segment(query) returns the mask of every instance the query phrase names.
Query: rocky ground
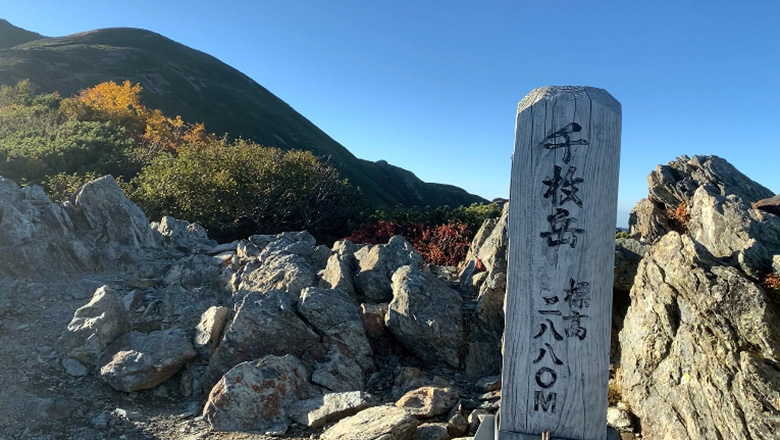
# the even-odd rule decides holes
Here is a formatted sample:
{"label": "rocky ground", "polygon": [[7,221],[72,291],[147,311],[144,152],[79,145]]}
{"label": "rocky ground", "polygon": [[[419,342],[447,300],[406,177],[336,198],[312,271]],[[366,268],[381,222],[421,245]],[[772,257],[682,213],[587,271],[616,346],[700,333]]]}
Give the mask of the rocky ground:
{"label": "rocky ground", "polygon": [[[383,245],[363,246],[341,241],[327,249],[304,232],[254,236],[234,243],[216,244],[199,226],[171,218],[150,224],[138,208],[126,199],[112,178],[103,178],[89,184],[64,205],[52,204],[38,187],[22,188],[0,177],[0,439],[304,439],[450,439],[473,435],[482,417],[499,409],[501,345],[506,268],[506,215],[487,221],[475,238],[467,260],[458,268],[429,267],[400,236]],[[617,239],[609,423],[621,429],[622,438],[674,439],[693,438],[772,439],[780,425],[780,369],[778,365],[780,292],[770,281],[780,278],[780,222],[769,192],[717,157],[683,157],[650,173],[650,194],[632,212],[631,238]]]}

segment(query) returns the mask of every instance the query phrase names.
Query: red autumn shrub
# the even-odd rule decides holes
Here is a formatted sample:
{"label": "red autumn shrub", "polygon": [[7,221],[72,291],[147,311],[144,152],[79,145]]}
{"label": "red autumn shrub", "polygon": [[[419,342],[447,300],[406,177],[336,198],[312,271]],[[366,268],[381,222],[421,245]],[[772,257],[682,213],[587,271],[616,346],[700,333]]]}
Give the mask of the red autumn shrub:
{"label": "red autumn shrub", "polygon": [[434,225],[420,223],[412,225],[385,221],[380,221],[368,224],[359,229],[352,232],[346,239],[356,243],[375,244],[387,243],[393,235],[402,235],[428,263],[436,265],[456,265],[466,257],[471,241],[471,236],[468,226],[463,223]]}

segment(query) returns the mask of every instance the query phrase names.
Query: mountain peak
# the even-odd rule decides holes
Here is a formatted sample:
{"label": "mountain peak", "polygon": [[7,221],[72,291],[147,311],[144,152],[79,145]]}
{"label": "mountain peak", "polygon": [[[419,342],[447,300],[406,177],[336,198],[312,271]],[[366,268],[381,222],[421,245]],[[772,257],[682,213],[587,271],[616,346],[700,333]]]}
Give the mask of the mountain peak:
{"label": "mountain peak", "polygon": [[0,49],[10,48],[24,43],[44,38],[45,37],[37,33],[26,30],[16,26],[4,19],[0,19]]}

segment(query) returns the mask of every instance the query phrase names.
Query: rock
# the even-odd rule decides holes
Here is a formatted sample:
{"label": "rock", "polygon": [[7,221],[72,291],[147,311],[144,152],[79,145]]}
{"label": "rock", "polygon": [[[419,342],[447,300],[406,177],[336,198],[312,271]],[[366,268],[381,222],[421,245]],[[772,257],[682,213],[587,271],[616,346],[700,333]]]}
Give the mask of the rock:
{"label": "rock", "polygon": [[751,208],[749,201],[734,194],[722,195],[719,188],[711,185],[704,185],[695,190],[689,202],[690,219],[688,229],[692,238],[701,244],[716,257],[737,260],[740,269],[752,277],[760,279],[771,270],[772,258],[780,248],[780,218]]}
{"label": "rock", "polygon": [[195,349],[206,359],[210,358],[212,353],[216,348],[222,335],[229,312],[228,307],[216,306],[212,306],[203,313],[196,329],[194,344]]}
{"label": "rock", "polygon": [[68,357],[62,359],[61,363],[67,374],[77,377],[81,377],[86,376],[90,369],[76,360]]}
{"label": "rock", "polygon": [[[690,205],[694,194],[698,188],[704,187],[710,195],[725,198],[733,196],[750,206],[757,201],[774,196],[772,192],[748,178],[725,160],[716,156],[682,156],[665,166],[660,165],[648,176],[649,192],[648,199],[640,202],[631,214],[629,221],[629,228],[632,236],[642,242],[653,242],[676,227],[665,212],[675,209],[681,205]],[[691,212],[691,218],[696,217]]]}
{"label": "rock", "polygon": [[467,420],[465,416],[459,411],[457,411],[448,418],[447,425],[447,431],[450,436],[455,437],[461,436],[467,433],[469,425]]}
{"label": "rock", "polygon": [[402,408],[411,414],[419,418],[430,418],[448,413],[455,405],[459,399],[459,394],[454,388],[446,388],[427,386],[410,391],[400,398],[395,404],[397,407]]}
{"label": "rock", "polygon": [[177,329],[142,333],[135,331],[129,332],[112,343],[101,355],[99,361],[99,377],[115,389],[128,392],[155,387],[169,378],[178,371],[184,364],[197,356],[185,331]]}
{"label": "rock", "polygon": [[85,184],[75,196],[73,207],[79,218],[84,219],[90,230],[89,235],[97,242],[103,242],[140,248],[150,248],[155,246],[155,241],[148,221],[139,207],[127,199],[115,180],[110,176],[105,176]]}
{"label": "rock", "polygon": [[360,366],[355,360],[345,354],[338,348],[332,348],[327,355],[328,359],[324,362],[320,362],[315,365],[311,380],[314,383],[334,392],[361,391],[364,389],[364,381],[365,377],[363,371]]}
{"label": "rock", "polygon": [[780,216],[780,194],[770,198],[763,199],[758,201],[753,204],[753,208],[759,210],[778,216]]}
{"label": "rock", "polygon": [[337,253],[333,253],[327,260],[326,267],[318,274],[321,280],[320,286],[325,288],[342,290],[355,300],[357,300],[357,292],[352,280],[355,271],[356,261],[352,254],[341,255]]}
{"label": "rock", "polygon": [[207,282],[203,287],[184,288],[179,285],[170,286],[164,289],[162,299],[160,306],[160,312],[163,319],[172,326],[189,330],[197,326],[203,313],[211,307],[219,306],[221,297],[220,289],[215,289],[216,286]]}
{"label": "rock", "polygon": [[79,402],[62,397],[36,397],[28,400],[24,406],[23,413],[25,418],[32,418],[44,421],[50,421],[66,419],[71,416],[75,409],[79,406]]}
{"label": "rock", "polygon": [[240,363],[225,374],[211,391],[203,412],[203,416],[215,430],[226,431],[257,431],[268,434],[283,434],[287,431],[290,421],[290,410],[295,403],[310,398],[312,391],[307,381],[308,374],[305,368],[295,356],[287,355],[281,357],[270,355],[256,361]]}
{"label": "rock", "polygon": [[390,406],[378,406],[363,410],[355,415],[342,420],[324,432],[320,438],[324,440],[411,440],[419,423],[415,418],[402,409]]}
{"label": "rock", "polygon": [[[307,259],[301,255],[290,253],[280,250],[271,254],[267,254],[268,249],[277,244],[274,242],[263,250],[263,255],[259,257],[260,266],[242,275],[239,289],[248,291],[267,292],[271,290],[281,290],[297,297],[304,288],[316,285],[316,275]],[[305,242],[303,246],[309,246]],[[292,245],[282,249],[288,249]]]}
{"label": "rock", "polygon": [[403,266],[393,276],[393,299],[389,306],[385,321],[387,326],[396,338],[408,349],[421,359],[431,363],[444,364],[457,368],[460,364],[459,353],[463,337],[462,299],[459,294],[431,275],[425,273],[415,266]]}
{"label": "rock", "polygon": [[144,298],[144,294],[137,290],[133,290],[123,296],[122,301],[124,306],[127,311],[133,311],[139,307],[142,303]]}
{"label": "rock", "polygon": [[408,265],[419,269],[423,262],[422,258],[402,236],[393,236],[386,245],[377,245],[364,248],[355,253],[359,266],[359,270],[355,277],[355,285],[360,294],[370,303],[380,303],[390,301],[393,296],[393,291],[391,278],[398,268]]}
{"label": "rock", "polygon": [[633,421],[631,415],[627,411],[620,409],[616,407],[609,407],[607,410],[607,425],[612,427],[620,431],[626,431],[633,432],[634,428],[633,425]]}
{"label": "rock", "polygon": [[476,316],[483,322],[493,331],[496,336],[503,334],[504,320],[504,301],[506,293],[507,277],[505,272],[492,271],[486,277],[485,282],[481,284],[477,301]]}
{"label": "rock", "polygon": [[372,402],[372,397],[364,392],[356,391],[351,392],[333,393],[328,393],[322,396],[298,402],[294,404],[290,412],[294,420],[301,425],[313,428],[320,428],[328,423],[343,419],[371,406]]}
{"label": "rock", "polygon": [[414,436],[414,440],[449,440],[450,436],[448,432],[448,425],[445,423],[425,423],[417,427]]}
{"label": "rock", "polygon": [[327,264],[332,254],[331,250],[327,246],[323,245],[317,245],[314,249],[311,255],[311,264],[314,271],[318,273],[326,269]]}
{"label": "rock", "polygon": [[220,276],[222,265],[222,261],[217,257],[201,254],[190,255],[174,263],[164,278],[165,285],[178,285],[188,289],[199,288],[206,288],[216,290],[221,289]]}
{"label": "rock", "polygon": [[400,371],[396,376],[392,390],[392,394],[393,398],[398,399],[403,395],[412,390],[426,386],[427,384],[420,369],[415,367],[410,367],[402,367]]}
{"label": "rock", "polygon": [[285,291],[273,290],[267,293],[247,292],[224,333],[222,339],[210,359],[210,372],[212,379],[216,379],[240,362],[257,359],[267,355],[282,356],[286,354],[292,354],[304,359],[312,358],[312,353],[317,353],[321,351],[320,337],[304,323],[296,313],[293,299]]}
{"label": "rock", "polygon": [[75,311],[73,318],[59,338],[56,344],[57,351],[64,357],[70,357],[83,364],[89,366],[96,365],[100,353],[108,347],[115,339],[129,331],[131,326],[125,309],[121,299],[115,291],[106,285],[96,290],[89,303]]}
{"label": "rock", "polygon": [[83,271],[94,269],[97,264],[95,250],[87,247],[74,236],[75,227],[68,213],[62,206],[52,203],[41,187],[33,185],[21,188],[12,181],[0,177],[0,262],[0,276],[5,276],[15,279],[33,279],[40,280],[63,274],[71,275]]}
{"label": "rock", "polygon": [[159,222],[154,222],[150,224],[155,239],[158,244],[162,246],[176,248],[186,250],[200,246],[206,246],[215,244],[216,243],[209,239],[205,228],[195,223],[191,223],[184,220],[178,220],[171,216],[163,216]]}
{"label": "rock", "polygon": [[777,308],[764,290],[738,268],[729,265],[729,261],[717,258],[687,235],[669,232],[650,249],[640,264],[631,294],[632,300],[620,336],[622,350],[619,386],[622,396],[641,420],[643,435],[647,438],[681,439],[686,438],[717,438],[740,439],[773,438],[780,423],[780,371],[775,367],[780,359],[780,321]]}
{"label": "rock", "polygon": [[479,427],[483,420],[486,415],[489,415],[489,412],[483,409],[478,408],[473,410],[468,417],[469,433],[475,433]]}
{"label": "rock", "polygon": [[645,245],[634,239],[628,238],[617,238],[615,244],[615,260],[614,283],[614,289],[620,291],[629,292],[634,282],[638,265],[642,258],[649,248],[649,246]]}
{"label": "rock", "polygon": [[360,305],[361,311],[361,320],[367,336],[374,339],[383,339],[387,336],[389,331],[385,323],[384,318],[388,309],[389,303],[380,303],[376,304],[364,303]]}
{"label": "rock", "polygon": [[301,300],[298,306],[298,311],[315,330],[321,335],[328,336],[327,341],[331,347],[336,344],[340,352],[357,362],[364,371],[368,372],[374,370],[373,351],[366,335],[361,318],[361,312],[359,307],[345,291],[336,289],[307,288],[301,292]]}
{"label": "rock", "polygon": [[477,388],[484,392],[489,392],[496,391],[501,389],[501,377],[502,376],[498,375],[480,378],[475,384]]}
{"label": "rock", "polygon": [[470,263],[475,264],[470,274],[465,271],[461,271],[461,283],[468,282],[467,278],[474,275],[476,267],[476,260],[479,259],[484,266],[486,271],[491,272],[506,272],[507,252],[507,233],[509,205],[505,203],[502,214],[498,219],[487,219],[480,228],[472,242],[465,261],[466,266]]}

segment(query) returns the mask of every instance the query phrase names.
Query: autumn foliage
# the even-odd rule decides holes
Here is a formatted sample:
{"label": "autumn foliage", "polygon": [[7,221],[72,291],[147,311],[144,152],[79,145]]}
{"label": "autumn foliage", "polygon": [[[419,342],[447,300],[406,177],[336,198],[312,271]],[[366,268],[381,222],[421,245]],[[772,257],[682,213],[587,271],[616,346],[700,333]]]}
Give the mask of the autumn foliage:
{"label": "autumn foliage", "polygon": [[411,224],[380,220],[353,231],[346,239],[356,243],[377,244],[387,243],[391,237],[398,235],[402,236],[413,245],[416,250],[428,263],[436,265],[456,265],[466,257],[473,236],[465,223],[451,223],[436,225],[421,223]]}

